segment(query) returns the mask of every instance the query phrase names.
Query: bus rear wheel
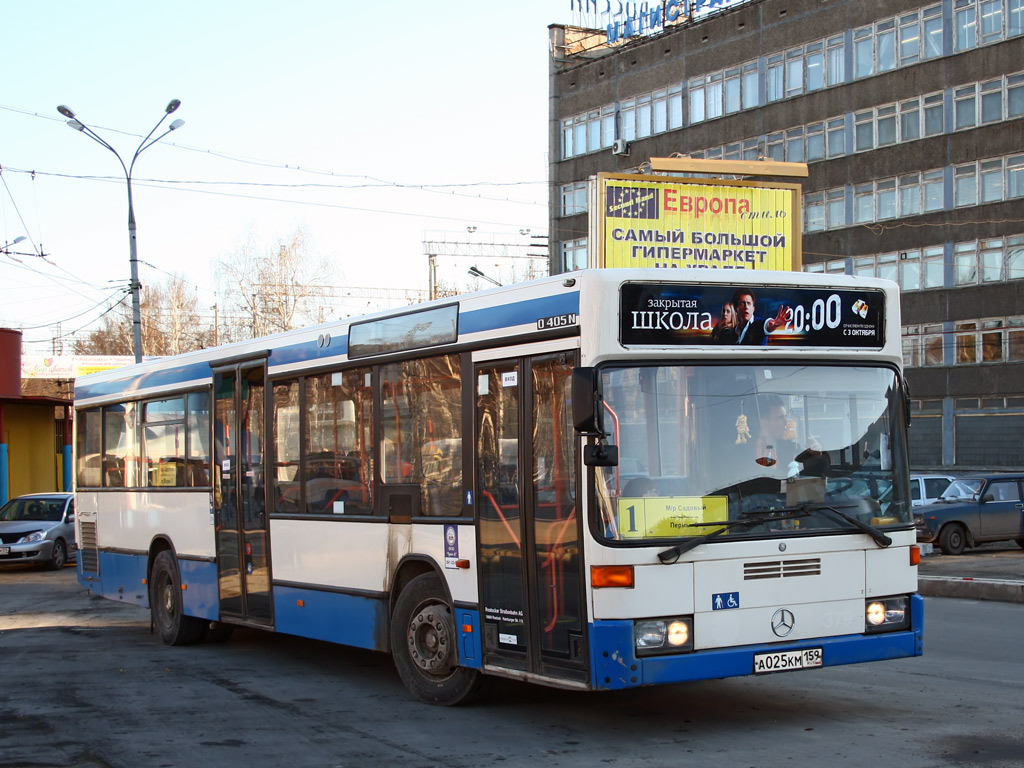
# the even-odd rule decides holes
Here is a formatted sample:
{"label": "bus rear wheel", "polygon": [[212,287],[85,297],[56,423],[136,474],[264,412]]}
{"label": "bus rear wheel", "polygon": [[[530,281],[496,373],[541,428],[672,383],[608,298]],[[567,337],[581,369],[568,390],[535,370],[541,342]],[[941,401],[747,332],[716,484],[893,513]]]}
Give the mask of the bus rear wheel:
{"label": "bus rear wheel", "polygon": [[403,682],[416,698],[426,703],[444,706],[459,704],[470,698],[480,689],[481,676],[478,670],[458,666],[458,638],[452,609],[445,598],[438,577],[433,574],[422,574],[411,581],[400,594],[396,602],[390,629],[392,652],[396,667]]}
{"label": "bus rear wheel", "polygon": [[206,633],[209,622],[195,617],[186,616],[183,612],[180,577],[174,557],[170,551],[165,550],[158,553],[154,560],[149,582],[152,625],[163,642],[168,645],[184,645],[200,642]]}

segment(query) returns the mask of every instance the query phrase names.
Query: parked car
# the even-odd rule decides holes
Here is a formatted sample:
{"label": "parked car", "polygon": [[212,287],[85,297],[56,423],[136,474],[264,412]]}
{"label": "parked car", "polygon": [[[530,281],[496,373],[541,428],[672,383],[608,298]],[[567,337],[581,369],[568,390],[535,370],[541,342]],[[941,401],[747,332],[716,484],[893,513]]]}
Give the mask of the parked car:
{"label": "parked car", "polygon": [[910,475],[910,482],[911,502],[914,507],[935,503],[955,478],[947,475]]}
{"label": "parked car", "polygon": [[959,555],[967,548],[986,542],[1012,540],[1024,548],[1024,475],[981,475],[958,478],[951,483],[935,503],[919,507],[914,514],[918,542],[936,542],[945,555]]}
{"label": "parked car", "polygon": [[74,501],[72,493],[47,493],[20,496],[12,499],[0,508],[0,564],[20,564],[35,563],[54,570],[62,569],[76,549],[74,518]]}

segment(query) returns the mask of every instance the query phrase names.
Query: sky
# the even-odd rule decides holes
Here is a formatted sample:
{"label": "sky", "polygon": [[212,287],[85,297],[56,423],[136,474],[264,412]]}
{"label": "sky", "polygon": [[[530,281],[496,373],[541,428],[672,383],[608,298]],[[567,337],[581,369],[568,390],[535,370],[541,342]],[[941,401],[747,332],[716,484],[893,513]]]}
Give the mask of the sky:
{"label": "sky", "polygon": [[[429,273],[423,240],[518,242],[547,230],[547,174],[548,24],[573,22],[570,0],[518,0],[514,3],[450,0],[422,3],[340,0],[184,0],[161,4],[131,1],[0,0],[5,62],[0,84],[0,245],[25,237],[0,258],[0,326],[22,329],[25,354],[72,353],[73,332],[82,337],[126,290],[130,279],[126,178],[114,154],[68,126],[55,107],[66,104],[128,162],[172,98],[182,104],[162,125],[181,118],[186,124],[140,154],[132,172],[140,280],[146,286],[180,274],[195,288],[201,308],[211,319],[218,296],[218,262],[229,260],[248,240],[267,252],[302,228],[315,252],[327,256],[336,269],[332,284],[345,287],[427,290]],[[454,257],[440,259],[441,280],[461,281],[472,261]],[[509,264],[493,259],[474,265],[507,282]],[[366,312],[380,307],[378,300],[359,294]]]}

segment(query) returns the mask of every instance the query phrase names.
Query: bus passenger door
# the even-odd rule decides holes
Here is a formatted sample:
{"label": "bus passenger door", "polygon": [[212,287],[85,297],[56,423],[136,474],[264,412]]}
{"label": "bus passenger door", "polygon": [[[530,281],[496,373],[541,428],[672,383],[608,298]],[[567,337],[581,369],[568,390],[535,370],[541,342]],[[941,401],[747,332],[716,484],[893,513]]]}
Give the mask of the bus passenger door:
{"label": "bus passenger door", "polygon": [[244,365],[214,372],[215,410],[215,456],[214,511],[220,607],[220,615],[262,625],[272,624],[265,459],[265,371],[262,363],[252,367]]}
{"label": "bus passenger door", "polygon": [[475,432],[476,492],[484,663],[578,681],[587,679],[582,591],[581,526],[577,512],[576,453],[567,392],[575,351],[477,364],[475,375]]}

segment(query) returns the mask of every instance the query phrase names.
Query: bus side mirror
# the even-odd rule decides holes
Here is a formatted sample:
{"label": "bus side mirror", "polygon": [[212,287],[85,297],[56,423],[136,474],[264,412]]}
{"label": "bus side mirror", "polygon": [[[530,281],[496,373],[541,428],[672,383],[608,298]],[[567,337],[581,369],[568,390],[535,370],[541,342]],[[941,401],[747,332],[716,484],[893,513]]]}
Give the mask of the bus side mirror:
{"label": "bus side mirror", "polygon": [[600,401],[597,393],[596,370],[592,367],[577,367],[572,370],[571,381],[572,414],[574,427],[577,433],[584,435],[595,435],[599,436],[603,434],[599,412]]}

